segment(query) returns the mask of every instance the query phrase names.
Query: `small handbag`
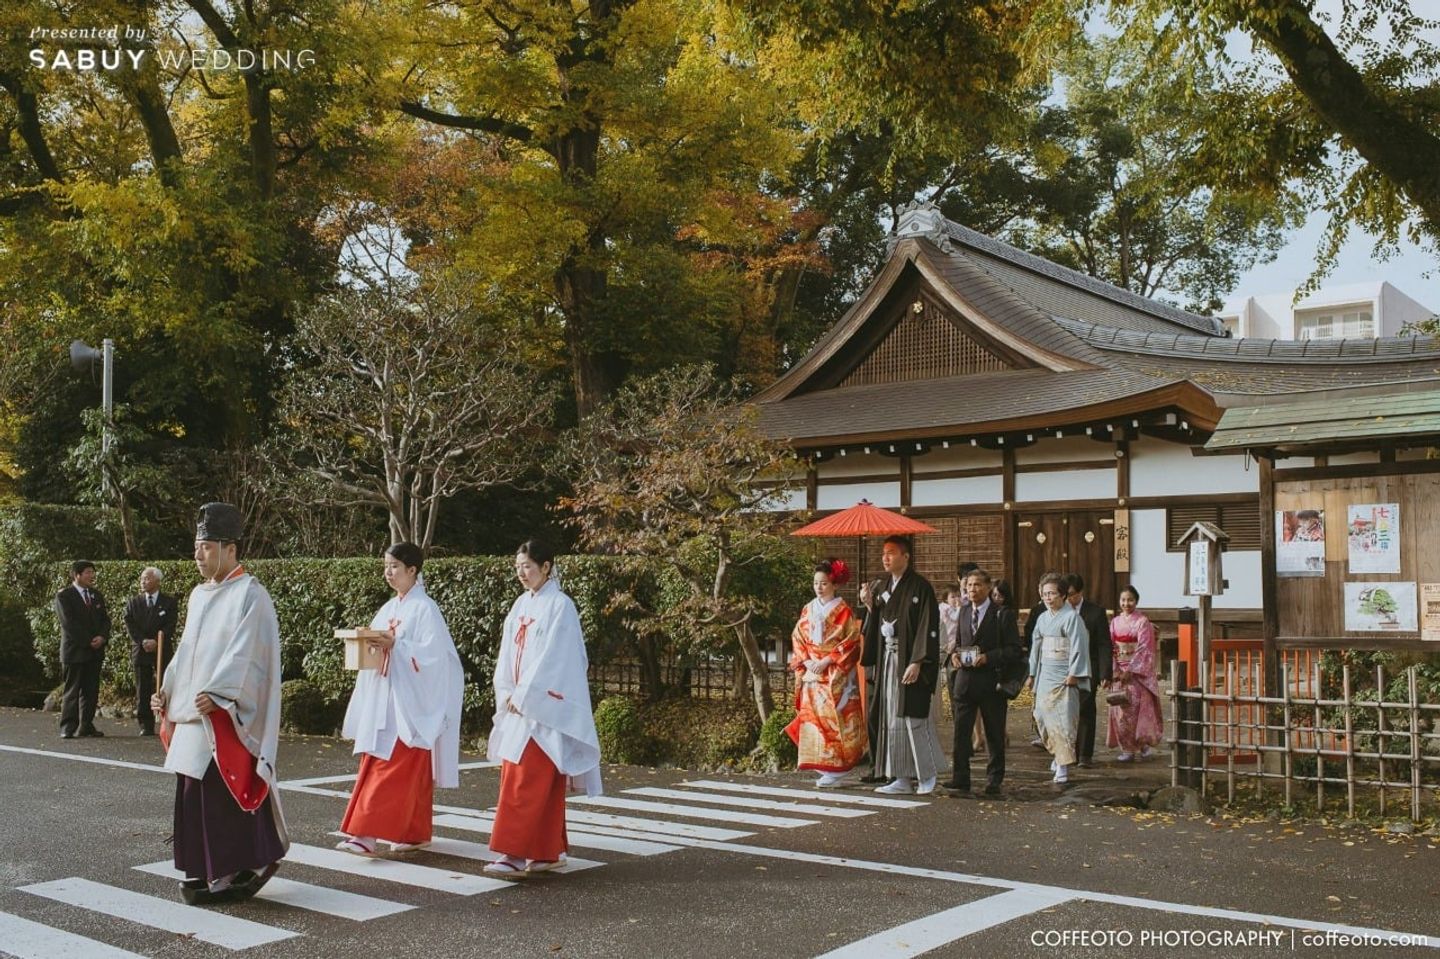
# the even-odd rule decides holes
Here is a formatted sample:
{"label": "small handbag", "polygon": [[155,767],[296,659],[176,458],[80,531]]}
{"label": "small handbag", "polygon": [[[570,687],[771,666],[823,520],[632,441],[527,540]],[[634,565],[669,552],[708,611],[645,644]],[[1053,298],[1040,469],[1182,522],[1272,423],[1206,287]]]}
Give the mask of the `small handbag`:
{"label": "small handbag", "polygon": [[1105,699],[1107,704],[1117,706],[1128,704],[1130,700],[1128,688],[1122,686],[1120,687],[1113,687],[1106,692]]}

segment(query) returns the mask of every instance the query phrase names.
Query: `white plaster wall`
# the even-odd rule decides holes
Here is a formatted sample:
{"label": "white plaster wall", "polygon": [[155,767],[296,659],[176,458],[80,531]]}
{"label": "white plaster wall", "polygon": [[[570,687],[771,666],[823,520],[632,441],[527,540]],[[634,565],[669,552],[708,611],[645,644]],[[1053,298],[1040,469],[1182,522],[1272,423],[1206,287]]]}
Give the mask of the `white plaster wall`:
{"label": "white plaster wall", "polygon": [[[1184,553],[1166,551],[1165,510],[1131,510],[1132,557],[1130,579],[1142,597],[1141,607],[1180,607],[1197,605],[1198,598],[1184,595]],[[1224,575],[1230,585],[1222,595],[1214,598],[1213,607],[1225,609],[1259,609],[1262,605],[1260,582],[1261,561],[1259,551],[1231,551],[1224,554],[1222,561]]]}
{"label": "white plaster wall", "polygon": [[952,445],[949,449],[938,446],[933,447],[928,453],[912,458],[912,468],[916,474],[943,470],[988,468],[999,469],[1003,466],[1003,455],[998,451],[972,447],[968,443]]}
{"label": "white plaster wall", "polygon": [[806,509],[806,490],[803,481],[797,487],[790,490],[781,498],[774,500],[768,511],[793,511]]}
{"label": "white plaster wall", "polygon": [[[1072,462],[1114,458],[1114,448],[1112,441],[1099,442],[1086,436],[1068,436],[1056,439],[1052,433],[1038,435],[1036,444],[1017,450],[1016,464]],[[1125,421],[1122,417],[1116,420],[1117,426]],[[1048,440],[1040,437],[1049,436]]]}
{"label": "white plaster wall", "polygon": [[1379,462],[1379,457],[1377,452],[1364,451],[1362,452],[1334,455],[1329,458],[1329,464],[1333,466],[1351,464],[1374,464]]}
{"label": "white plaster wall", "polygon": [[1258,466],[1251,461],[1247,472],[1244,454],[1216,456],[1192,456],[1188,446],[1146,437],[1130,445],[1131,470],[1130,492],[1133,497],[1217,493],[1255,493],[1259,490]]}
{"label": "white plaster wall", "polygon": [[1408,324],[1422,322],[1429,319],[1435,315],[1435,311],[1415,300],[1386,281],[1382,284],[1378,302],[1377,326],[1381,336],[1400,336],[1404,327]]}
{"label": "white plaster wall", "polygon": [[857,451],[852,451],[844,456],[837,456],[817,465],[817,473],[820,478],[827,478],[859,475],[894,474],[898,483],[899,471],[899,460],[895,457],[888,457],[873,453],[868,455]]}
{"label": "white plaster wall", "polygon": [[1078,470],[1032,473],[1017,473],[1015,480],[1016,503],[1021,505],[1042,501],[1088,499],[1114,499],[1117,491],[1116,473],[1113,469],[1105,470]]}
{"label": "white plaster wall", "polygon": [[817,508],[821,510],[833,510],[844,509],[855,505],[862,499],[867,499],[874,505],[887,508],[898,508],[900,504],[900,485],[898,481],[891,483],[870,483],[835,485],[823,485],[818,488],[817,501]]}
{"label": "white plaster wall", "polygon": [[1003,490],[1002,476],[992,476],[937,480],[916,480],[912,482],[912,505],[917,506],[939,506],[985,504],[994,504],[1002,502]]}

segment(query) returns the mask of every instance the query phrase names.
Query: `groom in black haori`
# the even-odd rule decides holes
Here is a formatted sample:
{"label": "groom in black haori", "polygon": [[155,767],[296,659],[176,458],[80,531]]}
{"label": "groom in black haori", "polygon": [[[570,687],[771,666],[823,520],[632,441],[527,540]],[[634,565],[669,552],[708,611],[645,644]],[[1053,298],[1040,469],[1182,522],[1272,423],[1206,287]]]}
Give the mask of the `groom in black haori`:
{"label": "groom in black haori", "polygon": [[178,773],[174,815],[174,865],[187,876],[180,884],[181,898],[191,905],[252,897],[274,873],[289,846],[275,785],[280,709],[281,666],[278,623],[272,600],[265,588],[238,564],[238,546],[243,532],[240,512],[227,503],[210,503],[200,508],[194,556],[202,581],[190,594],[183,635],[151,706],[161,719],[167,747],[166,768]]}
{"label": "groom in black haori", "polygon": [[863,586],[860,598],[866,609],[864,629],[865,642],[861,663],[866,669],[868,722],[872,765],[871,781],[889,780],[876,791],[893,794],[933,792],[942,758],[929,716],[939,673],[939,617],[935,592],[931,584],[913,568],[911,541],[904,536],[889,536],[882,546],[882,564],[888,575]]}

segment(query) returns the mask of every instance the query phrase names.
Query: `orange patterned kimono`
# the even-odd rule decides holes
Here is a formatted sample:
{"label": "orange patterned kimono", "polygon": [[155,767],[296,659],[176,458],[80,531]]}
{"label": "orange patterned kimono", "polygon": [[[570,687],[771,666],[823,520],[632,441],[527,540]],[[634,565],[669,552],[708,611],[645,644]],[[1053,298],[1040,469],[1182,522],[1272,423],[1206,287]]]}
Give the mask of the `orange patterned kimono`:
{"label": "orange patterned kimono", "polygon": [[[844,599],[836,598],[824,605],[817,599],[806,605],[793,632],[791,668],[797,672],[796,717],[786,730],[799,749],[798,768],[838,774],[854,768],[866,750],[866,730],[856,670],[861,651],[862,637],[858,621]],[[817,673],[808,669],[808,661],[829,660]]]}

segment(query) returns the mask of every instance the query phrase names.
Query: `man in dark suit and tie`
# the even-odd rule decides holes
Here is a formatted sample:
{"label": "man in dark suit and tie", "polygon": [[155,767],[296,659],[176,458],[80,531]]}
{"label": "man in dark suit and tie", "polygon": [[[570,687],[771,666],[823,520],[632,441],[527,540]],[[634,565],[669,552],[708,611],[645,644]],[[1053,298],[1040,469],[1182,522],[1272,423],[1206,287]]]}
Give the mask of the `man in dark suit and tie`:
{"label": "man in dark suit and tie", "polygon": [[93,724],[99,690],[102,665],[112,622],[103,598],[95,588],[96,570],[94,563],[82,560],[72,565],[72,584],[59,591],[54,602],[61,633],[61,661],[63,670],[64,688],[60,725],[62,738],[70,739],[79,736],[104,736]]}
{"label": "man in dark suit and tie", "polygon": [[136,679],[137,699],[136,715],[142,737],[155,735],[155,722],[150,700],[156,689],[157,634],[164,633],[163,662],[159,665],[162,671],[172,657],[175,643],[178,639],[176,629],[178,603],[175,597],[160,591],[162,575],[156,567],[147,567],[140,576],[140,593],[130,600],[125,610],[125,623],[132,642],[132,662]]}
{"label": "man in dark suit and tie", "polygon": [[1065,577],[1067,600],[1076,610],[1085,626],[1089,636],[1090,680],[1089,689],[1082,688],[1080,695],[1080,710],[1076,747],[1077,765],[1083,768],[1092,767],[1097,729],[1097,695],[1103,695],[1112,679],[1112,655],[1109,619],[1105,609],[1085,597],[1085,581],[1079,574],[1071,574]]}
{"label": "man in dark suit and tie", "polygon": [[951,657],[951,695],[954,718],[953,775],[946,788],[962,792],[969,792],[973,728],[978,711],[984,729],[988,754],[986,796],[1000,795],[1005,769],[1005,730],[1007,707],[1006,697],[997,687],[1020,659],[1020,643],[1015,610],[991,601],[992,582],[988,572],[978,569],[969,574],[964,584],[969,604],[961,610],[956,649]]}

